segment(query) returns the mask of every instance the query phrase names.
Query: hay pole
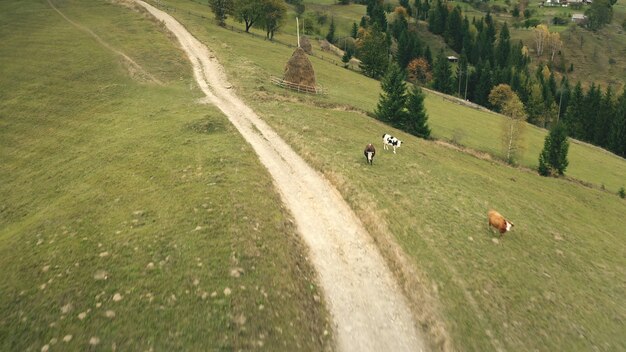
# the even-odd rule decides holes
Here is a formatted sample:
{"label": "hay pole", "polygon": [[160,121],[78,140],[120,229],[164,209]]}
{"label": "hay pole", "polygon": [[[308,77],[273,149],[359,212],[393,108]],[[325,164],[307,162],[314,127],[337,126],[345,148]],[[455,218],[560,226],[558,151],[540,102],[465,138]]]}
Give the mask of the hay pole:
{"label": "hay pole", "polygon": [[299,27],[299,21],[298,17],[296,17],[297,27],[297,47],[300,48],[300,44]]}

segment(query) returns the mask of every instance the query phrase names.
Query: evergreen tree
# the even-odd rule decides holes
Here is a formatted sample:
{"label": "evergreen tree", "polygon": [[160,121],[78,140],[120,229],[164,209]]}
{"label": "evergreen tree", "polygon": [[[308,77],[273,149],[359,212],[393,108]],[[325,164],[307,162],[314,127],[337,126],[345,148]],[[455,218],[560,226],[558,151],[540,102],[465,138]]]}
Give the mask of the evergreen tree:
{"label": "evergreen tree", "polygon": [[400,0],[399,2],[400,6],[404,7],[409,15],[410,16],[412,16],[412,9],[409,3],[409,0]]}
{"label": "evergreen tree", "polygon": [[613,118],[612,125],[609,137],[609,146],[610,150],[619,155],[626,158],[626,88],[618,100],[617,104],[615,108],[615,114]]}
{"label": "evergreen tree", "polygon": [[350,36],[355,39],[357,38],[358,32],[358,28],[359,28],[356,22],[354,22],[351,29],[351,33]]}
{"label": "evergreen tree", "polygon": [[376,23],[366,32],[359,44],[359,58],[361,61],[360,67],[364,74],[373,78],[379,78],[384,74],[389,62],[387,41],[385,33],[382,32],[378,24]]}
{"label": "evergreen tree", "polygon": [[422,3],[421,10],[421,14],[419,18],[421,20],[426,20],[428,17],[431,7],[431,1],[429,0],[423,0]]}
{"label": "evergreen tree", "polygon": [[567,157],[569,145],[567,138],[566,127],[562,124],[558,122],[551,130],[544,142],[544,147],[539,157],[539,164],[538,171],[543,176],[548,176],[555,173],[559,175],[563,175],[568,165]]}
{"label": "evergreen tree", "polygon": [[398,64],[401,68],[406,68],[409,62],[413,59],[412,55],[413,47],[412,49],[411,40],[408,31],[403,32],[399,38],[397,43],[396,60]]}
{"label": "evergreen tree", "polygon": [[406,68],[410,61],[420,56],[421,49],[418,37],[414,32],[410,31],[406,31],[401,34],[397,44],[396,60],[401,68]]}
{"label": "evergreen tree", "polygon": [[454,51],[459,52],[462,50],[463,44],[463,22],[462,17],[461,8],[457,5],[452,11],[449,15],[446,23],[446,27],[445,31],[444,36],[446,42]]}
{"label": "evergreen tree", "polygon": [[562,119],[568,106],[570,101],[571,89],[569,85],[569,82],[565,76],[561,80],[560,88],[559,86],[558,93],[559,110],[557,118],[559,122]]}
{"label": "evergreen tree", "polygon": [[437,90],[444,93],[448,94],[452,92],[451,75],[452,72],[450,64],[447,59],[442,49],[441,50],[434,65],[433,70],[433,81],[432,85],[433,89]]}
{"label": "evergreen tree", "polygon": [[[423,19],[425,18],[422,18],[422,7],[423,5],[421,0],[415,0],[413,8],[415,13],[414,15],[416,19],[424,20]],[[425,0],[423,1],[427,2],[427,0]]]}
{"label": "evergreen tree", "polygon": [[607,89],[605,94],[601,97],[600,108],[596,117],[593,144],[605,148],[607,148],[609,144],[609,130],[612,124],[612,121],[615,115],[615,109],[613,103],[613,93],[610,85]]}
{"label": "evergreen tree", "polygon": [[459,61],[457,67],[456,77],[457,83],[457,90],[459,97],[463,98],[464,96],[465,87],[467,86],[468,74],[469,64],[468,66],[467,56],[464,48],[463,48],[460,55]]}
{"label": "evergreen tree", "polygon": [[398,40],[402,34],[408,31],[408,22],[405,16],[403,15],[398,14],[393,22],[391,23],[390,28],[392,34],[395,39]]}
{"label": "evergreen tree", "polygon": [[583,140],[588,142],[593,143],[595,133],[596,123],[598,119],[600,109],[602,93],[600,87],[596,87],[595,83],[592,84],[584,98],[585,103],[584,108],[585,115],[582,121],[583,133]]}
{"label": "evergreen tree", "polygon": [[612,19],[613,15],[613,10],[611,4],[609,0],[594,0],[589,7],[585,12],[585,14],[587,17],[587,27],[592,30],[596,31],[601,28],[605,25],[610,23]]}
{"label": "evergreen tree", "polygon": [[383,1],[381,0],[368,0],[367,9],[366,7],[366,12],[369,17],[369,24],[371,25],[378,24],[381,31],[385,32],[387,29],[387,24],[386,15],[384,10]]}
{"label": "evergreen tree", "polygon": [[329,26],[329,30],[326,36],[326,40],[331,43],[334,43],[335,35],[335,28],[334,17],[332,17],[331,20],[331,22]]}
{"label": "evergreen tree", "polygon": [[510,35],[506,21],[504,24],[500,32],[495,56],[497,65],[502,68],[509,66],[509,57],[511,52]]}
{"label": "evergreen tree", "polygon": [[473,101],[479,104],[484,106],[488,106],[488,96],[493,86],[491,66],[488,60],[485,64],[479,63],[480,70],[479,74],[477,78],[476,86],[473,93],[474,99]]}
{"label": "evergreen tree", "polygon": [[405,81],[406,77],[404,71],[397,64],[392,62],[389,66],[387,71],[381,83],[382,92],[376,109],[375,114],[379,120],[391,123],[399,127],[407,118],[406,106],[407,98]]}
{"label": "evergreen tree", "polygon": [[403,126],[405,131],[416,136],[426,139],[430,138],[431,131],[427,124],[428,116],[425,109],[424,102],[424,94],[421,88],[415,84],[412,89],[409,95],[407,105],[407,118]]}
{"label": "evergreen tree", "polygon": [[515,67],[520,70],[526,67],[528,63],[528,58],[525,54],[524,43],[520,40],[517,44],[515,44],[511,47],[510,56],[510,63]]}
{"label": "evergreen tree", "polygon": [[564,118],[564,122],[566,126],[568,135],[577,139],[583,139],[583,121],[585,117],[585,112],[584,108],[585,102],[584,95],[580,81],[578,81],[571,95],[571,102],[568,106]]}
{"label": "evergreen tree", "polygon": [[528,121],[533,124],[537,126],[543,126],[545,121],[543,117],[544,116],[545,106],[541,87],[539,83],[535,83],[531,85],[530,95],[526,104],[525,107],[528,114]]}
{"label": "evergreen tree", "polygon": [[443,34],[446,27],[448,12],[446,5],[441,0],[437,0],[435,5],[429,13],[428,19],[428,28],[431,33],[439,35]]}
{"label": "evergreen tree", "polygon": [[433,60],[431,52],[430,47],[427,45],[424,51],[424,52],[423,56],[431,67],[433,66]]}

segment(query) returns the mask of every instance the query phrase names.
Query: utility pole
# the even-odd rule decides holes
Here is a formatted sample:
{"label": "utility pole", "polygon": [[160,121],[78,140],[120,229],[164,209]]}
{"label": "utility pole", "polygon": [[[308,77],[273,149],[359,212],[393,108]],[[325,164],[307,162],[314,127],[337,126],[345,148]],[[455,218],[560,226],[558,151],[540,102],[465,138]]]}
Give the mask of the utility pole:
{"label": "utility pole", "polygon": [[465,99],[467,102],[467,81],[469,81],[469,66],[467,69],[467,72],[465,72]]}
{"label": "utility pole", "polygon": [[560,117],[561,111],[562,99],[563,87],[561,84],[560,94],[559,103],[559,107],[557,116],[557,120],[556,123],[558,124]]}
{"label": "utility pole", "polygon": [[458,81],[459,82],[458,85],[458,94],[460,98],[461,96],[460,90],[461,86],[461,82],[463,71],[463,70],[459,68]]}

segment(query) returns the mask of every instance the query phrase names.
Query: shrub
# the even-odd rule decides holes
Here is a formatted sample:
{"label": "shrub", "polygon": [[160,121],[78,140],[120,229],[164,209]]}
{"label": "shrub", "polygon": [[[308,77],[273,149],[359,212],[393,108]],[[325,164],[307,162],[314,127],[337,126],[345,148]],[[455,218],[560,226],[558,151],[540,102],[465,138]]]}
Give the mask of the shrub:
{"label": "shrub", "polygon": [[626,197],[626,189],[625,191],[624,187],[621,187],[618,192],[618,196],[619,194],[620,198],[625,199]]}

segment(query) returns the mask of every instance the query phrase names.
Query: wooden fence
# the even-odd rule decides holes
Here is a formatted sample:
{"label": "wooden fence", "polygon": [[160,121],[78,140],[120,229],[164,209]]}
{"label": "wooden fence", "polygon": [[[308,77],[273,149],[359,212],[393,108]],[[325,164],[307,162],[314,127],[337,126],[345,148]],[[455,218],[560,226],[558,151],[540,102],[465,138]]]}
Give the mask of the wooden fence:
{"label": "wooden fence", "polygon": [[286,81],[281,78],[275,76],[271,76],[270,79],[271,83],[279,86],[285,88],[299,92],[303,93],[314,94],[318,94],[325,95],[327,94],[326,90],[322,87],[318,86],[314,87],[310,86],[302,85]]}

